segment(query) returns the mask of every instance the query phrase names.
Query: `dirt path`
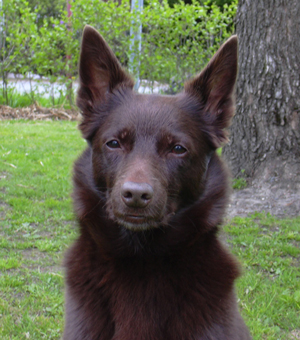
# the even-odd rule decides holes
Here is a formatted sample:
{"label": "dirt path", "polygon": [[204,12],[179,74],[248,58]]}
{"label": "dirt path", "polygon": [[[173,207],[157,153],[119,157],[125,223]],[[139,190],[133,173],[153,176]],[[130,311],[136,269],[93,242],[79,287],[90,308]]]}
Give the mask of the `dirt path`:
{"label": "dirt path", "polygon": [[231,200],[231,203],[228,209],[228,217],[241,216],[246,216],[251,213],[264,211],[280,218],[284,218],[298,216],[300,215],[300,192],[289,188],[281,188],[277,186],[272,186],[266,183],[260,182],[241,190],[234,190]]}

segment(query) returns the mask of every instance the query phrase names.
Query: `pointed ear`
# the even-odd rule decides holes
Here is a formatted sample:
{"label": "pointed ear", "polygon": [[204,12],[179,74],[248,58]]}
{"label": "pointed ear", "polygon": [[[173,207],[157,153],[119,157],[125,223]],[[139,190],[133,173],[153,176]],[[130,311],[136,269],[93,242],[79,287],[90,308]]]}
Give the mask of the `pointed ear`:
{"label": "pointed ear", "polygon": [[99,33],[95,29],[90,26],[85,26],[82,37],[81,50],[79,65],[79,76],[80,86],[78,91],[77,102],[78,107],[83,110],[83,115],[88,114],[92,111],[95,105],[105,101],[107,94],[111,92],[118,87],[121,86],[132,88],[134,84],[133,81],[122,68],[116,57],[108,45]]}
{"label": "pointed ear", "polygon": [[225,142],[227,142],[227,132],[223,130],[228,127],[234,113],[235,105],[235,99],[234,94],[238,65],[238,41],[237,36],[231,36],[219,49],[201,73],[193,79],[185,84],[185,92],[195,97],[199,100],[205,116],[207,123],[211,125],[211,131],[209,132],[209,136],[214,147],[218,148]]}

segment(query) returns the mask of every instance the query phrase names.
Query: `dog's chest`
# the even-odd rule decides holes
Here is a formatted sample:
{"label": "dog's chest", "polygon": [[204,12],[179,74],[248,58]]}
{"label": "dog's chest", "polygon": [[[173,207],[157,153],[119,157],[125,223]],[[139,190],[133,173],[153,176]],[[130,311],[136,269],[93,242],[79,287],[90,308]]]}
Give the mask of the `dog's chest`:
{"label": "dog's chest", "polygon": [[206,324],[206,328],[212,319],[216,319],[216,314],[211,307],[214,303],[214,297],[210,296],[207,287],[203,286],[197,277],[178,268],[170,266],[168,268],[158,265],[157,271],[154,267],[148,268],[143,268],[131,266],[125,266],[119,269],[113,281],[108,282],[110,294],[110,310],[115,329],[115,334],[113,340],[162,340],[166,339],[179,340],[197,339],[196,335],[203,333],[203,329],[202,325]]}

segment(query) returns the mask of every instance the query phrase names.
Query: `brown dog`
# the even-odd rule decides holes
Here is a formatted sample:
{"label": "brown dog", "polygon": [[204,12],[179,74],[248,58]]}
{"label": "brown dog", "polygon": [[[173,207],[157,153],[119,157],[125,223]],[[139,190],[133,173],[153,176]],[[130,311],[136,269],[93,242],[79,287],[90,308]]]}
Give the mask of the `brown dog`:
{"label": "brown dog", "polygon": [[80,128],[89,146],[74,165],[74,193],[75,209],[80,227],[80,236],[67,254],[66,261],[66,320],[64,340],[239,340],[250,339],[248,331],[238,311],[234,289],[234,281],[239,274],[237,263],[217,238],[218,227],[222,222],[228,195],[227,172],[216,151],[226,140],[226,130],[234,112],[234,100],[233,95],[237,71],[237,37],[232,37],[218,51],[204,70],[192,80],[185,84],[185,90],[176,96],[144,95],[133,92],[133,81],[121,67],[118,61],[102,37],[93,28],[86,26],[83,35],[79,70],[80,82],[77,102],[84,115]]}

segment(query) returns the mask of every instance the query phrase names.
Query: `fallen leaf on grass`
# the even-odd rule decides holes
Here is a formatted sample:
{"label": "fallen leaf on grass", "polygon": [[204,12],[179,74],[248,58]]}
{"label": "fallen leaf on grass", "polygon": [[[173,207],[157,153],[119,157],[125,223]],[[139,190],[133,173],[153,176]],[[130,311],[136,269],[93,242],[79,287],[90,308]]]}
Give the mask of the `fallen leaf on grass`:
{"label": "fallen leaf on grass", "polygon": [[17,166],[15,166],[15,165],[10,163],[4,162],[4,164],[8,165],[14,168],[17,168]]}

